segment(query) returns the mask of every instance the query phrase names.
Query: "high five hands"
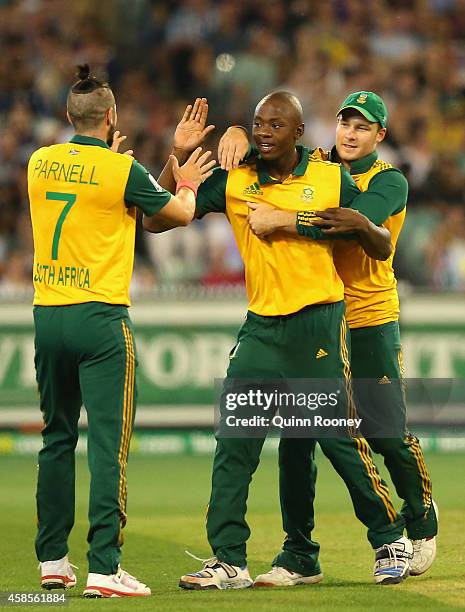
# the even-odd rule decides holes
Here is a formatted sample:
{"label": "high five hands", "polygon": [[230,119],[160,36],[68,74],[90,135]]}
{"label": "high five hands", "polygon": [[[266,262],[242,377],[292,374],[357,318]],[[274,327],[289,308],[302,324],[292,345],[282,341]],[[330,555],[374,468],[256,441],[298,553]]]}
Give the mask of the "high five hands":
{"label": "high five hands", "polygon": [[[208,103],[206,98],[196,98],[194,103],[187,106],[181,119],[177,126],[174,134],[173,145],[174,152],[181,152],[183,156],[187,159],[188,155],[198,148],[210,132],[215,129],[215,125],[206,125],[208,113]],[[118,152],[120,145],[128,138],[115,130],[111,147],[112,152]],[[124,153],[133,156],[133,150],[129,150]]]}

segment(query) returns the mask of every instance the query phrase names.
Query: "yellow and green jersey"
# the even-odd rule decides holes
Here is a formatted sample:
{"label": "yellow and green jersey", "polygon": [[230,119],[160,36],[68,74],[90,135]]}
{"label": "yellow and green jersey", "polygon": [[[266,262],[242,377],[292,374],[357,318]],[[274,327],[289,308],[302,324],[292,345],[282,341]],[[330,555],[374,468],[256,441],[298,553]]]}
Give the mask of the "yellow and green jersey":
{"label": "yellow and green jersey", "polygon": [[[368,257],[356,240],[335,240],[333,254],[337,271],[343,282],[346,305],[346,317],[350,328],[359,328],[379,325],[397,320],[399,316],[399,301],[397,291],[397,284],[392,264],[397,240],[405,218],[408,192],[408,184],[403,174],[389,164],[378,159],[377,152],[373,153],[352,163],[350,173],[362,193],[352,201],[351,208],[357,209],[377,225],[382,225],[390,230],[393,252],[387,261],[379,261]],[[328,155],[320,149],[316,149],[313,154],[327,160]],[[328,158],[337,159],[334,148]]]}
{"label": "yellow and green jersey", "polygon": [[253,234],[247,220],[250,209],[246,202],[264,203],[283,210],[312,212],[341,204],[348,205],[359,192],[350,176],[340,165],[312,157],[308,149],[298,146],[300,161],[289,177],[282,181],[275,180],[268,174],[265,163],[261,158],[249,160],[238,168],[227,172],[217,167],[212,175],[199,189],[195,214],[199,218],[209,212],[222,212],[226,214],[231,224],[239,251],[244,262],[247,291],[250,311],[263,316],[285,315],[296,312],[309,305],[338,302],[343,299],[343,285],[335,269],[332,252],[333,241],[311,241],[302,236],[295,236],[282,232],[275,232],[271,240],[263,240]]}
{"label": "yellow and green jersey", "polygon": [[41,148],[32,154],[28,167],[28,186],[34,243],[33,279],[35,291],[34,304],[45,306],[67,305],[89,302],[103,302],[111,304],[130,305],[129,288],[133,265],[137,206],[148,216],[158,212],[171,199],[171,194],[161,188],[145,168],[129,156],[112,152],[102,140],[76,135],[70,142]]}

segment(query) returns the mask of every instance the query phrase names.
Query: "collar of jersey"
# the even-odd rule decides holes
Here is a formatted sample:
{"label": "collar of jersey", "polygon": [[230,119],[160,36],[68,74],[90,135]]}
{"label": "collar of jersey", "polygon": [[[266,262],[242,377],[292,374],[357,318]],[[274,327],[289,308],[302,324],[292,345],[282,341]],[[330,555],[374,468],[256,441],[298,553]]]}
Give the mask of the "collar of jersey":
{"label": "collar of jersey", "polygon": [[[302,176],[304,175],[308,165],[309,155],[309,149],[301,145],[297,145],[296,148],[298,152],[300,161],[299,162],[292,172],[292,176]],[[257,164],[257,174],[260,185],[272,183],[280,183],[282,182],[271,177],[268,172],[265,162],[261,157],[258,157]]]}
{"label": "collar of jersey", "polygon": [[69,142],[76,144],[89,145],[98,146],[109,149],[109,146],[103,140],[96,138],[87,136],[79,135],[75,135]]}
{"label": "collar of jersey", "polygon": [[[378,154],[376,150],[366,156],[355,161],[351,162],[350,173],[351,175],[355,175],[362,174],[368,171],[376,160],[378,159]],[[336,150],[335,146],[331,149],[330,156],[330,160],[337,163],[340,163],[340,160]]]}

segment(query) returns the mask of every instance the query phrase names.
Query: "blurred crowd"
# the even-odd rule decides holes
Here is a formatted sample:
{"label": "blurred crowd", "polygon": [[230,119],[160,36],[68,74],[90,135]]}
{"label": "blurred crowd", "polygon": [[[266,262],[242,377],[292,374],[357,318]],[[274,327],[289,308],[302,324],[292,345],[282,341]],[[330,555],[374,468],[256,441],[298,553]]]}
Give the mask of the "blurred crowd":
{"label": "blurred crowd", "polygon": [[[250,125],[253,109],[259,98],[277,87],[291,90],[301,98],[305,113],[305,145],[332,146],[338,105],[351,90],[374,90],[384,97],[390,112],[387,137],[379,156],[404,170],[410,182],[409,209],[396,260],[398,276],[411,284],[430,288],[459,290],[465,288],[465,0],[327,0],[321,3],[308,0],[130,0],[0,0],[0,249],[0,298],[29,292],[32,249],[25,172],[27,161],[35,147],[68,140],[72,134],[65,117],[65,100],[78,63],[90,63],[93,72],[108,79],[117,97],[119,126],[138,160],[157,176],[170,152],[172,134],[186,104],[198,95],[209,98],[210,120],[217,127],[208,144],[215,150],[222,131],[230,124]],[[242,284],[242,266],[224,215],[208,215],[205,220],[157,237],[138,232],[133,293],[141,293],[162,287],[185,285],[207,288]]]}

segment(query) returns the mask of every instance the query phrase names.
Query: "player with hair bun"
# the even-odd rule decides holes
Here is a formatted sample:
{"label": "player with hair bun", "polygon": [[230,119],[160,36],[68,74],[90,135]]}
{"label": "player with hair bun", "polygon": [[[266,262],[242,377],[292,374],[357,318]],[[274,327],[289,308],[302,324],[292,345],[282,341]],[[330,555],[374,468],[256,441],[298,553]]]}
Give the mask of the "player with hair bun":
{"label": "player with hair bun", "polygon": [[87,65],[79,67],[78,80],[70,89],[67,101],[67,115],[76,132],[70,142],[41,148],[32,154],[28,167],[28,185],[34,244],[34,289],[35,363],[43,420],[43,447],[40,452],[37,491],[38,530],[35,549],[40,563],[41,585],[45,589],[68,588],[76,586],[76,577],[68,558],[68,538],[74,523],[75,503],[75,450],[78,439],[78,421],[82,403],[86,409],[88,424],[88,459],[90,474],[88,575],[84,597],[148,596],[151,589],[120,568],[127,495],[126,468],[136,406],[136,352],[132,324],[128,314],[130,281],[133,268],[137,207],[149,217],[155,214],[181,224],[189,223],[194,213],[197,188],[211,173],[210,153],[197,148],[183,166],[172,165],[176,181],[176,196],[164,190],[143,166],[129,155],[120,154],[108,147],[115,140],[115,150],[123,139],[116,130],[117,118],[115,98],[109,85],[93,76]]}

